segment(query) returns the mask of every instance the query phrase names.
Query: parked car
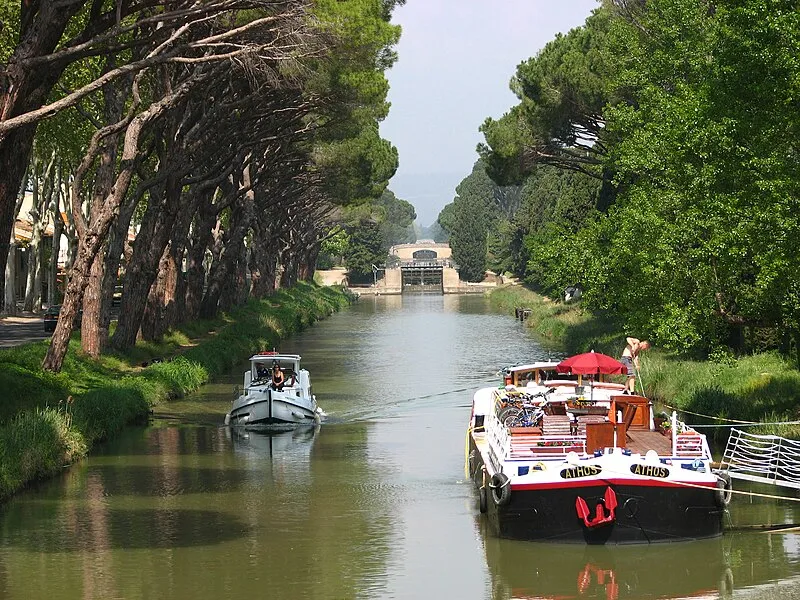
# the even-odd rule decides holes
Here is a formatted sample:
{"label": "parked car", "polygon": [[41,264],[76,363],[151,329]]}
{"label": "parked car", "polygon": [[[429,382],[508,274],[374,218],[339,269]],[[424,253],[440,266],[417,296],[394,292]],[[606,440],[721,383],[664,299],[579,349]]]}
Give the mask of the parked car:
{"label": "parked car", "polygon": [[[45,312],[43,318],[44,331],[49,332],[55,331],[56,326],[60,313],[61,305],[51,305]],[[82,318],[82,310],[79,310],[75,320],[75,327],[80,326]]]}

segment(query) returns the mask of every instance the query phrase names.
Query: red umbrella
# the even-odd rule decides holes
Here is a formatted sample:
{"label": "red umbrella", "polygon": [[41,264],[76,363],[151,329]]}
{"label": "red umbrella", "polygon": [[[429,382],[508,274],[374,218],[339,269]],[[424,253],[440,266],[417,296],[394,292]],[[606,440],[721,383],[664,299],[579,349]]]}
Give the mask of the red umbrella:
{"label": "red umbrella", "polygon": [[590,400],[593,400],[593,384],[595,375],[606,374],[627,374],[627,369],[626,365],[607,355],[592,351],[570,357],[560,362],[556,367],[556,371],[560,373],[568,373],[582,375],[591,375]]}
{"label": "red umbrella", "polygon": [[627,367],[622,363],[610,356],[592,351],[570,357],[560,362],[556,367],[556,371],[560,373],[568,373],[586,375],[613,374],[623,374],[627,373]]}

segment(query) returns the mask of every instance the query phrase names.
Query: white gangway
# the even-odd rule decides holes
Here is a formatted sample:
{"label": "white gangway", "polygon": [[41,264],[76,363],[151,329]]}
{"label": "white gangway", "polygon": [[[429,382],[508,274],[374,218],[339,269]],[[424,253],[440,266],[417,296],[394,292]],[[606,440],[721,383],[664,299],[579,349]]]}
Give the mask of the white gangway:
{"label": "white gangway", "polygon": [[720,470],[727,471],[731,478],[771,484],[791,488],[800,489],[800,441],[792,440],[773,435],[758,435],[732,428],[720,466]]}

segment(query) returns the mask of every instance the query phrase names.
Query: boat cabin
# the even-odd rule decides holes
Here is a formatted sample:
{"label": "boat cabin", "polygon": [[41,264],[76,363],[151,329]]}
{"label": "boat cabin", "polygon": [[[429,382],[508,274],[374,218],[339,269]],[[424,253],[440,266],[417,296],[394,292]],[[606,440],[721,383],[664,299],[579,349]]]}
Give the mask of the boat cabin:
{"label": "boat cabin", "polygon": [[280,354],[276,352],[265,351],[250,357],[250,370],[245,373],[244,387],[246,388],[253,384],[260,384],[269,382],[274,365],[278,365],[283,374],[287,385],[297,377],[301,370],[300,363],[300,356],[295,354]]}
{"label": "boat cabin", "polygon": [[534,388],[567,387],[571,386],[576,387],[592,385],[596,388],[623,391],[624,384],[608,381],[608,376],[602,374],[596,379],[579,375],[566,374],[557,372],[556,368],[559,362],[549,361],[544,361],[533,363],[508,367],[503,370],[504,385],[512,385],[519,388]]}
{"label": "boat cabin", "polygon": [[[544,361],[533,363],[508,367],[503,370],[504,383],[507,385],[513,385],[517,387],[525,387],[529,385],[536,386],[544,385],[545,382],[563,377],[556,372],[556,366],[560,363],[551,361]],[[574,384],[577,378],[573,378],[569,380]]]}

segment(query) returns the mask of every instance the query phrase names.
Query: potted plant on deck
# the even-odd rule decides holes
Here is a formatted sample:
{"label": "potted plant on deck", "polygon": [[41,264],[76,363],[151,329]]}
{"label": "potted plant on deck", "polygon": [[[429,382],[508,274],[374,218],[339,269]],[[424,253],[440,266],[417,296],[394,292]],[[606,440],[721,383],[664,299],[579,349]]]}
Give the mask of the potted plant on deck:
{"label": "potted plant on deck", "polygon": [[659,432],[666,436],[669,436],[671,432],[670,430],[671,426],[671,420],[667,414],[663,412],[653,417],[655,431]]}

